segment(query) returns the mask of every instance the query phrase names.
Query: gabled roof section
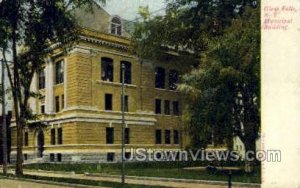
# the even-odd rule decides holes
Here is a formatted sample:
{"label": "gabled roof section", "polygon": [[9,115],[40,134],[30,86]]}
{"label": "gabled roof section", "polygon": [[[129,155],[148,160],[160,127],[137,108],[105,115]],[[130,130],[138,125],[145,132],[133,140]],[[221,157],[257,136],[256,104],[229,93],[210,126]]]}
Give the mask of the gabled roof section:
{"label": "gabled roof section", "polygon": [[[103,33],[110,34],[110,28],[111,20],[114,16],[109,14],[106,10],[99,5],[95,3],[91,6],[91,10],[90,10],[86,7],[77,8],[73,10],[74,15],[78,22],[81,27],[90,30]],[[126,30],[127,26],[127,22],[125,22],[122,18],[122,35],[123,37],[127,37],[129,38],[130,36]]]}

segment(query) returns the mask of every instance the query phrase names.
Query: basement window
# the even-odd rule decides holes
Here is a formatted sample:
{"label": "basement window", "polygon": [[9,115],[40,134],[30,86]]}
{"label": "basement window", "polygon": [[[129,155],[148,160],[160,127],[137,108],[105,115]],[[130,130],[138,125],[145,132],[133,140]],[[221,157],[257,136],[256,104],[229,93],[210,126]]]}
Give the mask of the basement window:
{"label": "basement window", "polygon": [[113,162],[114,161],[115,153],[110,152],[108,153],[107,154],[107,161],[109,162]]}

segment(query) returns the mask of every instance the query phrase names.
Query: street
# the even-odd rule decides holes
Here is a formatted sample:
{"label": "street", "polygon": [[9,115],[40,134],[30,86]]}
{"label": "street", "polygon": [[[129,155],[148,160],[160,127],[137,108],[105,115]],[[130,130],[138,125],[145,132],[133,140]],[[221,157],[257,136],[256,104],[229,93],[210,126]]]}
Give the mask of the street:
{"label": "street", "polygon": [[[3,179],[1,177],[0,182],[0,188],[42,188],[55,188],[59,186],[57,185],[53,185],[38,183],[23,181],[19,180]],[[66,186],[60,186],[58,187],[67,188],[67,186]]]}

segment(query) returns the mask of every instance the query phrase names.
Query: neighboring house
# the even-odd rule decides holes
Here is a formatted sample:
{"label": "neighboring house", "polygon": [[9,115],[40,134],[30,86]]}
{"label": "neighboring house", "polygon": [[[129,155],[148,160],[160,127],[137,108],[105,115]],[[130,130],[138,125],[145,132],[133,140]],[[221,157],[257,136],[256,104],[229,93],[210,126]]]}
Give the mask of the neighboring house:
{"label": "neighboring house", "polygon": [[[235,136],[233,139],[233,150],[237,151],[241,157],[242,160],[246,159],[245,158],[245,148],[244,144],[238,136]],[[256,151],[260,151],[261,149],[261,139],[259,136],[256,140]]]}
{"label": "neighboring house", "polygon": [[[67,55],[63,55],[58,47],[53,50],[54,54],[49,57],[45,64],[45,69],[34,76],[32,87],[33,91],[40,92],[43,97],[29,100],[32,111],[38,115],[40,120],[32,123],[24,130],[24,162],[101,162],[120,161],[121,155],[121,64],[125,64],[125,80],[126,84],[125,99],[125,121],[126,125],[125,134],[126,149],[135,148],[146,148],[166,150],[178,150],[184,147],[183,125],[180,116],[182,109],[182,96],[176,89],[176,85],[179,79],[179,75],[187,71],[182,64],[176,61],[177,56],[167,55],[165,61],[158,62],[141,60],[130,52],[130,36],[124,28],[122,19],[117,16],[111,16],[99,6],[95,5],[92,13],[76,10],[75,14],[84,30],[80,40]],[[12,143],[11,162],[16,160],[16,126],[12,123]],[[41,122],[47,126],[34,126]]]}

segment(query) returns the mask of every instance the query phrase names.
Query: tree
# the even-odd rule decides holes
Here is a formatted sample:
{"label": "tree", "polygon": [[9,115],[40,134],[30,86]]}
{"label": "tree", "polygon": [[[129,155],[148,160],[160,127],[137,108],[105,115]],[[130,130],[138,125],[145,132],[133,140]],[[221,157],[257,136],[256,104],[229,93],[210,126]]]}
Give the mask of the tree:
{"label": "tree", "polygon": [[[260,22],[259,1],[191,1],[178,0],[168,4],[168,8],[165,16],[158,16],[151,19],[144,16],[144,22],[137,24],[134,41],[137,52],[140,56],[145,57],[157,58],[161,53],[162,49],[171,49],[181,54],[188,51],[190,55],[199,61],[191,71],[182,77],[182,84],[177,88],[186,94],[187,98],[186,102],[187,106],[184,112],[183,118],[187,124],[187,129],[191,139],[191,148],[206,148],[212,138],[215,144],[227,143],[230,148],[233,136],[239,136],[243,142],[247,151],[251,151],[255,152],[255,142],[258,136],[259,126],[259,111],[260,61]],[[249,172],[252,170],[250,162],[246,162],[246,171]]]}
{"label": "tree", "polygon": [[[80,31],[78,26],[71,12],[72,8],[81,7],[84,5],[92,5],[93,0],[6,0],[0,1],[0,33],[1,39],[0,43],[3,49],[11,49],[12,55],[12,62],[9,64],[4,52],[3,54],[7,69],[11,87],[14,104],[14,111],[17,130],[17,150],[16,175],[19,176],[23,174],[22,164],[23,160],[22,148],[23,142],[23,130],[28,120],[32,118],[31,110],[28,106],[28,99],[36,94],[30,91],[30,87],[34,73],[42,69],[45,57],[51,53],[51,44],[61,44],[63,51],[75,41]],[[106,0],[100,0],[102,3]]]}

